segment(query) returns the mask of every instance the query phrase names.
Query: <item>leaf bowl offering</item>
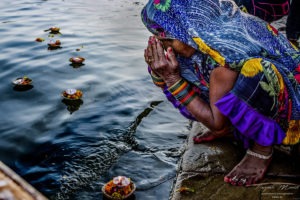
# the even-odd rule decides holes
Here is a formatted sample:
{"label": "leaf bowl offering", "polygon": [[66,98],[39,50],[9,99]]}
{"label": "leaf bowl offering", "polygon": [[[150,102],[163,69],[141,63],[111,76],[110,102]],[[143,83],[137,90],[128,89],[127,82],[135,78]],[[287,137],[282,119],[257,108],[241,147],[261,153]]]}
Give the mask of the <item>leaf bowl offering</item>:
{"label": "leaf bowl offering", "polygon": [[45,30],[45,32],[47,31],[51,31],[49,32],[53,34],[59,33],[60,29],[61,28],[57,27],[53,26],[55,27],[50,27],[49,29]]}
{"label": "leaf bowl offering", "polygon": [[40,37],[39,37],[34,40],[37,42],[41,42],[45,41],[45,39]]}
{"label": "leaf bowl offering", "polygon": [[52,48],[60,48],[61,47],[61,43],[60,40],[56,40],[54,43],[54,41],[50,41],[48,44],[49,47]]}
{"label": "leaf bowl offering", "polygon": [[82,64],[85,60],[85,58],[81,57],[72,57],[68,60],[71,62],[73,63],[71,64]]}
{"label": "leaf bowl offering", "polygon": [[114,200],[124,200],[130,198],[136,189],[136,187],[134,183],[128,178],[124,176],[119,176],[114,178],[111,180],[102,187],[102,191],[104,196],[109,199]]}
{"label": "leaf bowl offering", "polygon": [[27,86],[31,85],[32,81],[31,79],[25,76],[23,77],[21,77],[17,78],[11,82],[16,86]]}
{"label": "leaf bowl offering", "polygon": [[82,95],[83,95],[82,91],[75,89],[66,89],[66,90],[62,92],[62,97],[69,100],[76,100],[81,99]]}

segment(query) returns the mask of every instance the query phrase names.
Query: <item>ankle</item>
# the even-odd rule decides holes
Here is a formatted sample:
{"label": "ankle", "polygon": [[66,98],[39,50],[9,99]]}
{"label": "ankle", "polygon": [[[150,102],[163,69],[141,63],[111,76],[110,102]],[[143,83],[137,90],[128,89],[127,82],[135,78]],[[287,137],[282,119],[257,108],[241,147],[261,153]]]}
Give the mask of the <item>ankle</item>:
{"label": "ankle", "polygon": [[273,150],[272,146],[262,146],[256,143],[255,143],[251,149],[252,151],[263,155],[267,155],[265,156],[272,154]]}
{"label": "ankle", "polygon": [[212,134],[217,136],[220,135],[218,136],[223,136],[229,134],[233,132],[233,127],[232,126],[229,126],[225,127],[223,129],[219,130],[211,130]]}

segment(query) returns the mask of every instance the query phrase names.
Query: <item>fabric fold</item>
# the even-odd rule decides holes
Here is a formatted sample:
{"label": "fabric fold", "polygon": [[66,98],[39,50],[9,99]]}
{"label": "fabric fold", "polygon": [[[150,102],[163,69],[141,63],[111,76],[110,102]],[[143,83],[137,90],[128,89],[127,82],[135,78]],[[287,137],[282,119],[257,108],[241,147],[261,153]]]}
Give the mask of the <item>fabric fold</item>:
{"label": "fabric fold", "polygon": [[240,133],[240,138],[244,144],[245,148],[248,148],[249,142],[252,140],[260,145],[264,146],[268,146],[276,144],[281,144],[286,135],[279,125],[272,119],[265,116],[261,114],[241,100],[232,93],[228,93],[223,97],[215,104],[223,115],[227,116],[231,122],[236,128]]}

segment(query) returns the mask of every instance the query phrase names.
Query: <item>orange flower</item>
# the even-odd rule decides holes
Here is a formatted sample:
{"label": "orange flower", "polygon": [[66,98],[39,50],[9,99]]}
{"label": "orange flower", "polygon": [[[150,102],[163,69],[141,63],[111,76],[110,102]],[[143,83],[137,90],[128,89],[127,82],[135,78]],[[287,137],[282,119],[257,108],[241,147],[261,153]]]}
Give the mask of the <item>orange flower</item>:
{"label": "orange flower", "polygon": [[118,195],[122,196],[122,197],[127,195],[132,191],[133,183],[131,183],[127,186],[123,187],[120,187],[112,182],[114,181],[112,180],[108,182],[105,186],[105,192],[110,195]]}

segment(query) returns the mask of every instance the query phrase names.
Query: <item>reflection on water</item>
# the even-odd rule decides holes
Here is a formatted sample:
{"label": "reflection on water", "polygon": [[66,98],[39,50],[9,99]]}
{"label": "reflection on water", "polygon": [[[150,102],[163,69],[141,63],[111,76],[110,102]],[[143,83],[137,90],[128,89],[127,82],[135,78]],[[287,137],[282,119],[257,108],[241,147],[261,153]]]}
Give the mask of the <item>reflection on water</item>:
{"label": "reflection on water", "polygon": [[32,85],[20,86],[17,85],[13,87],[13,90],[18,91],[26,91],[31,89],[35,86]]}
{"label": "reflection on water", "polygon": [[80,99],[74,100],[63,99],[62,101],[67,107],[67,109],[70,113],[71,114],[79,109],[80,107],[83,103],[84,102]]}
{"label": "reflection on water", "polygon": [[[81,0],[68,1],[62,0],[47,1],[21,0],[16,1],[2,0],[0,4],[1,15],[0,24],[1,55],[0,60],[1,66],[0,73],[1,83],[0,88],[1,96],[0,107],[1,111],[0,124],[0,159],[14,169],[19,174],[50,199],[102,199],[101,186],[115,176],[124,175],[131,178],[137,186],[134,199],[167,199],[176,173],[177,163],[187,131],[187,122],[165,99],[159,90],[153,86],[148,76],[143,57],[143,52],[149,34],[141,23],[139,13],[145,1]],[[77,88],[84,92],[83,99],[74,101],[62,99],[61,92],[66,88]],[[10,81],[26,75],[34,80],[34,85],[26,89],[16,89]],[[70,66],[69,57],[86,57],[84,65]],[[62,48],[48,49],[48,42],[60,40]],[[56,34],[44,31],[54,26],[60,27],[60,33]],[[43,38],[46,40],[38,43],[35,38]]]}

